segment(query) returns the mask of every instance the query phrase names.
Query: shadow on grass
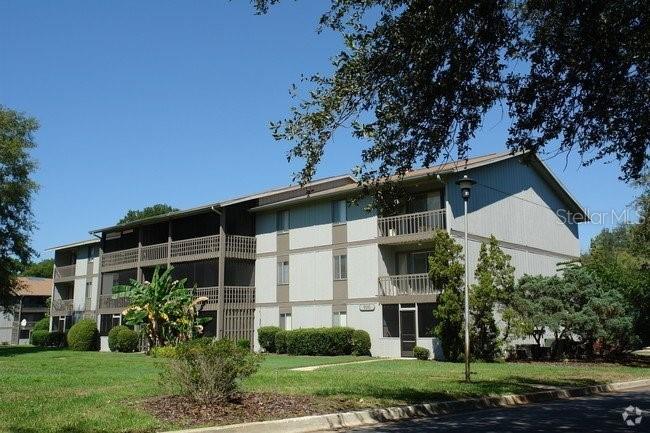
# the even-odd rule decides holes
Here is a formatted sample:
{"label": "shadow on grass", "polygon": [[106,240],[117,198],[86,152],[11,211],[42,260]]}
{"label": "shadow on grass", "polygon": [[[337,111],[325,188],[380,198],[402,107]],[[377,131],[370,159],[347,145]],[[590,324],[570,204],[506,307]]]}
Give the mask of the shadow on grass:
{"label": "shadow on grass", "polygon": [[36,346],[21,345],[17,346],[0,346],[0,357],[10,357],[49,351],[61,351],[66,349],[50,348],[45,348]]}
{"label": "shadow on grass", "polygon": [[469,398],[538,392],[550,389],[583,387],[603,383],[589,379],[550,379],[546,380],[515,376],[510,376],[501,380],[473,380],[470,384],[463,381],[449,381],[449,387],[428,390],[415,388],[407,386],[402,387],[384,386],[378,383],[359,387],[348,391],[335,388],[317,390],[314,394],[320,396],[347,396],[357,398],[372,398],[382,400],[403,402],[407,404],[414,404],[446,401]]}

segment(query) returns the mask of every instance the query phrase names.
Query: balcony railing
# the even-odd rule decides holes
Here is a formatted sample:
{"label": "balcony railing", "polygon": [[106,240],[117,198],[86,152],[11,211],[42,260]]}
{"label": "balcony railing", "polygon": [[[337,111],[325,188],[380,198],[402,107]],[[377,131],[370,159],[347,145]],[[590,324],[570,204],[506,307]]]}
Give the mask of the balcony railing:
{"label": "balcony railing", "polygon": [[419,274],[412,274],[388,276],[379,277],[379,296],[420,295],[426,295],[439,294],[439,290],[434,287],[430,279],[428,274],[424,273]]}
{"label": "balcony railing", "polygon": [[76,265],[72,265],[60,266],[55,266],[54,275],[54,280],[57,281],[65,279],[74,278]]}
{"label": "balcony railing", "polygon": [[201,297],[206,297],[209,299],[203,304],[205,308],[212,309],[216,309],[218,302],[218,296],[219,288],[215,286],[216,287],[208,287],[198,288],[194,289],[194,296],[198,298]]}
{"label": "balcony railing", "polygon": [[[245,305],[254,308],[255,298],[255,286],[224,286],[224,298],[226,303],[230,306],[238,306]],[[212,287],[201,287],[192,289],[193,294],[196,298],[201,297],[207,297],[208,299],[203,305],[205,309],[212,310],[216,310],[218,305],[219,289],[216,285]],[[129,306],[129,302],[128,298],[124,297],[113,299],[113,295],[101,295],[99,299],[99,309],[123,309]]]}
{"label": "balcony railing", "polygon": [[[163,264],[167,262],[178,262],[217,258],[219,254],[220,235],[216,235],[194,238],[146,246],[102,254],[102,267],[104,272],[135,267],[140,263],[140,265],[148,265]],[[245,259],[255,259],[256,243],[256,237],[235,235],[226,235],[226,257]]]}
{"label": "balcony railing", "polygon": [[128,249],[107,253],[102,254],[102,267],[104,271],[111,270],[126,268],[131,267],[130,265],[137,263],[138,259],[138,247],[134,248]]}
{"label": "balcony railing", "polygon": [[125,297],[121,297],[119,298],[113,299],[113,295],[101,295],[99,298],[99,309],[117,309],[126,308],[129,304],[129,299]]}
{"label": "balcony railing", "polygon": [[427,238],[435,229],[445,229],[445,209],[436,210],[414,213],[378,218],[378,236],[388,242],[399,242],[407,240],[419,240]]}
{"label": "balcony railing", "polygon": [[53,299],[52,302],[52,314],[59,316],[67,316],[72,314],[74,306],[73,303],[73,299]]}

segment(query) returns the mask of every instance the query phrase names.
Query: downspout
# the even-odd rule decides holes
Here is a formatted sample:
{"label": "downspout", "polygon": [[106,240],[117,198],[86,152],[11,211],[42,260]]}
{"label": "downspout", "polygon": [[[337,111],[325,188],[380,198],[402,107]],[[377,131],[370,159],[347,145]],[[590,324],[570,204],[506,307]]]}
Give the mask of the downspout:
{"label": "downspout", "polygon": [[225,224],[225,211],[216,209],[217,208],[213,205],[209,208],[219,215],[219,236],[218,281],[218,299],[217,318],[216,335],[219,339],[224,338],[223,331],[225,303],[225,256],[226,241]]}

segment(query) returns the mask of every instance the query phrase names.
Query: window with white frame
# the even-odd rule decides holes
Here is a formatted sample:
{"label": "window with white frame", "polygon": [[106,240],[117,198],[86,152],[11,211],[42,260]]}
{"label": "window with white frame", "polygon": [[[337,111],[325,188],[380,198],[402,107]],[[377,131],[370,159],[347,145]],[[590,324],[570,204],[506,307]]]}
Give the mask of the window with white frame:
{"label": "window with white frame", "polygon": [[291,313],[281,313],[280,316],[280,320],[279,327],[284,330],[291,330],[292,328],[292,317]]}
{"label": "window with white frame", "polygon": [[332,203],[332,220],[335,224],[339,223],[343,223],[347,221],[347,205],[346,200],[339,200]]}
{"label": "window with white frame", "polygon": [[335,255],[333,258],[334,276],[334,280],[347,280],[347,255],[343,254],[339,255]]}
{"label": "window with white frame", "polygon": [[338,312],[333,312],[332,322],[332,326],[335,327],[346,327],[347,325],[347,313],[342,311]]}
{"label": "window with white frame", "polygon": [[286,232],[289,230],[290,216],[289,210],[283,210],[276,213],[276,228],[278,232]]}
{"label": "window with white frame", "polygon": [[277,264],[277,285],[284,285],[289,284],[289,260],[279,261]]}

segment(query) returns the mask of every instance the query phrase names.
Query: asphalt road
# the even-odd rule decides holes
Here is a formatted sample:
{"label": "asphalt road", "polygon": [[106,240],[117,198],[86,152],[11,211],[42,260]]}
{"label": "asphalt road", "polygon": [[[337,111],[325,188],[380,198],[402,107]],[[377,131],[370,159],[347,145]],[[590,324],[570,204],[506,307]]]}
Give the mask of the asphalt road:
{"label": "asphalt road", "polygon": [[[385,424],[351,430],[347,432],[364,433],[467,432],[467,433],[548,432],[562,431],[567,432],[609,433],[614,432],[650,432],[650,387],[643,387],[628,391],[613,393],[506,408],[487,409],[444,416]],[[623,412],[629,405],[642,409],[641,424],[628,427],[622,416]],[[636,415],[627,418],[634,420]]]}

